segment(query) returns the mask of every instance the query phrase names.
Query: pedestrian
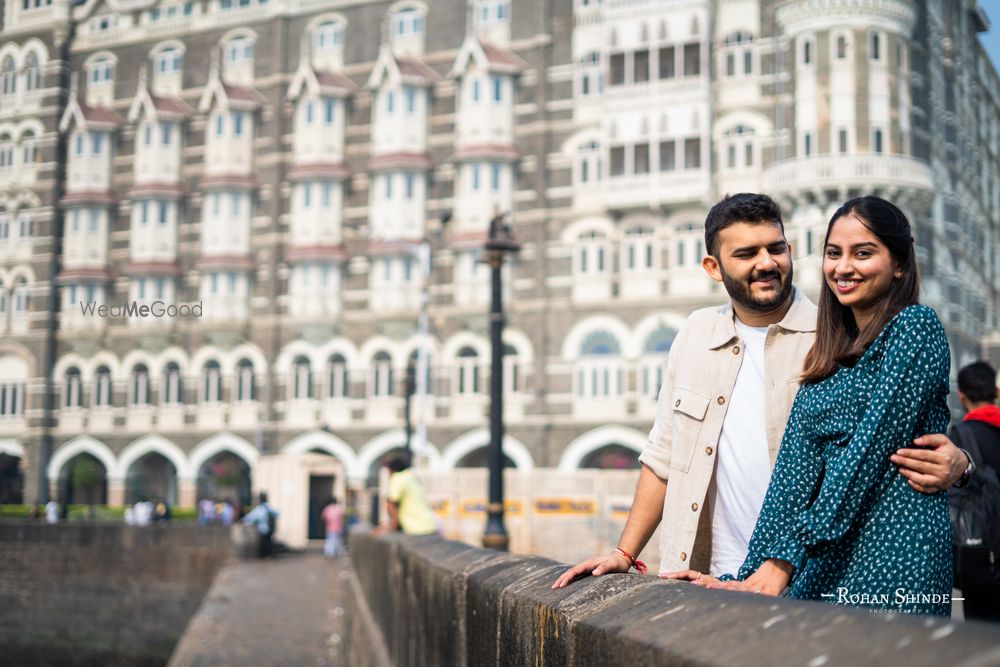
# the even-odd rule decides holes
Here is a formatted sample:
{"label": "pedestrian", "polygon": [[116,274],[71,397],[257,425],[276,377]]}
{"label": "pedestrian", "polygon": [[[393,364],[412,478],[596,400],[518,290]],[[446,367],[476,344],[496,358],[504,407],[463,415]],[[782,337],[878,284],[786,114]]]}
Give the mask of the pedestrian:
{"label": "pedestrian", "polygon": [[153,505],[148,499],[142,499],[134,505],[135,525],[142,527],[148,526],[151,524],[153,516]]}
{"label": "pedestrian", "polygon": [[123,514],[123,519],[126,526],[131,526],[136,524],[135,511],[133,505],[126,505]]}
{"label": "pedestrian", "polygon": [[279,515],[279,511],[269,505],[267,493],[262,491],[259,495],[259,504],[242,518],[243,524],[256,526],[259,539],[259,557],[263,559],[273,557],[273,540],[276,529],[276,522]]}
{"label": "pedestrian", "polygon": [[391,459],[385,464],[391,473],[389,479],[386,506],[389,522],[374,531],[377,535],[398,530],[413,535],[425,535],[437,533],[438,529],[436,516],[428,502],[422,485],[410,467],[408,456],[398,456]]}
{"label": "pedestrian", "polygon": [[225,500],[217,507],[218,519],[222,525],[228,527],[232,524],[234,517],[234,510],[233,505],[229,500]]}
{"label": "pedestrian", "polygon": [[166,524],[171,518],[171,510],[169,505],[166,500],[162,498],[159,498],[155,501],[153,513],[153,521],[158,524]]}
{"label": "pedestrian", "polygon": [[[659,394],[656,419],[640,459],[642,466],[632,507],[617,549],[609,555],[590,558],[565,571],[552,586],[562,589],[578,576],[646,569],[638,556],[661,520],[660,574],[676,573],[690,567],[696,577],[705,571],[717,577],[738,571],[746,558],[751,537],[761,509],[806,358],[816,338],[817,309],[793,283],[791,248],[785,237],[779,206],[766,195],[744,193],[724,197],[706,217],[704,270],[724,287],[731,301],[723,307],[698,310],[690,316],[673,341],[667,361],[666,376]],[[937,434],[918,438],[913,443],[927,450],[918,450],[905,444],[892,462],[899,466],[900,481],[923,493],[935,493],[959,480],[969,461],[945,436]]]}
{"label": "pedestrian", "polygon": [[955,541],[955,584],[962,592],[964,598],[963,611],[965,619],[999,622],[1000,618],[1000,409],[996,404],[998,395],[996,370],[985,361],[977,361],[962,368],[958,374],[958,397],[967,412],[963,422],[953,426],[949,435],[956,444],[969,450],[973,457],[975,469],[970,474],[968,483],[950,490]]}
{"label": "pedestrian", "polygon": [[204,498],[198,502],[198,522],[199,526],[205,526],[215,521],[216,515],[216,505],[213,499],[209,498]]}
{"label": "pedestrian", "polygon": [[331,497],[321,513],[325,524],[326,531],[324,549],[324,555],[331,557],[337,557],[346,552],[342,536],[345,520],[345,510],[338,502],[337,497]]}
{"label": "pedestrian", "polygon": [[45,512],[46,522],[51,525],[58,523],[60,511],[60,506],[54,499],[50,499],[45,506]]}

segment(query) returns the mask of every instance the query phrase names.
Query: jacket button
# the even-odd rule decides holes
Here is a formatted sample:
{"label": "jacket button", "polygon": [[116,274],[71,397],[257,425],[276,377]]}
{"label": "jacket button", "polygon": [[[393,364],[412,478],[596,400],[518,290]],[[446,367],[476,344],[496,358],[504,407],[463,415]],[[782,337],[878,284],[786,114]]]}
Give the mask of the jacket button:
{"label": "jacket button", "polygon": [[685,552],[681,552],[680,555],[680,560],[682,561],[686,561],[687,557],[687,555]]}
{"label": "jacket button", "polygon": [[680,403],[681,405],[681,400],[679,399],[678,398],[675,402],[675,407],[679,407]]}
{"label": "jacket button", "polygon": [[726,400],[725,397],[721,396],[717,399],[718,404],[721,405],[725,404]]}
{"label": "jacket button", "polygon": [[707,455],[711,456],[713,452],[713,448],[711,447],[706,447],[705,451]]}
{"label": "jacket button", "polygon": [[697,511],[698,509],[698,503],[693,503],[691,507],[692,511]]}
{"label": "jacket button", "polygon": [[740,347],[738,346],[734,346],[732,350],[734,355],[739,355],[740,353]]}

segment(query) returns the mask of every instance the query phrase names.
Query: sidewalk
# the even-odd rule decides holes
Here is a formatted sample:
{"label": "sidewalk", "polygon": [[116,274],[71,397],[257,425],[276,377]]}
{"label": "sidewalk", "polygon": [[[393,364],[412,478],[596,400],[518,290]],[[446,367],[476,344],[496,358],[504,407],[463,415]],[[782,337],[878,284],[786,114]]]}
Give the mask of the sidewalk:
{"label": "sidewalk", "polygon": [[286,555],[270,560],[249,560],[232,563],[222,569],[178,643],[169,663],[169,667],[251,667],[328,666],[341,664],[340,645],[344,617],[349,561],[346,557],[334,561],[317,554]]}

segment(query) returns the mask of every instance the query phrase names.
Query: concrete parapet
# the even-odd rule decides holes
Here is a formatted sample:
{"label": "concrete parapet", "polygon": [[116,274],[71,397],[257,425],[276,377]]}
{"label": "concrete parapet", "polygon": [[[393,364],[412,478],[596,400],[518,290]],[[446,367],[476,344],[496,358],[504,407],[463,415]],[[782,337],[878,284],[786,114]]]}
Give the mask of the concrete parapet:
{"label": "concrete parapet", "polygon": [[703,589],[688,584],[629,574],[584,579],[556,592],[549,587],[566,566],[547,559],[482,550],[434,537],[354,535],[351,540],[352,577],[345,652],[349,665],[628,665],[675,665],[717,667],[767,665],[847,665],[904,664],[908,666],[1000,666],[1000,633],[996,626],[928,617],[870,613],[864,609]]}
{"label": "concrete parapet", "polygon": [[0,665],[91,665],[140,667],[166,664],[177,640],[223,563],[231,557],[233,547],[228,529],[182,525],[131,527],[118,524],[76,522],[53,525],[13,521],[0,524]]}

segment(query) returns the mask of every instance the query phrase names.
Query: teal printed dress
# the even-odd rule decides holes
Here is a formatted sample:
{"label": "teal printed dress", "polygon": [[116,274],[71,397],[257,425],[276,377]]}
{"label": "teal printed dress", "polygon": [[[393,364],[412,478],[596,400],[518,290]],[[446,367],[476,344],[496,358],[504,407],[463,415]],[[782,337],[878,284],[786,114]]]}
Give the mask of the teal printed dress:
{"label": "teal printed dress", "polygon": [[789,596],[910,613],[949,615],[952,584],[952,535],[946,491],[928,495],[913,490],[888,457],[920,435],[945,432],[949,421],[948,396],[950,356],[945,332],[933,309],[914,304],[895,316],[854,367],[844,367],[820,382],[803,386],[796,396],[765,500],[738,577],[745,580],[768,558],[784,559],[795,567]]}

